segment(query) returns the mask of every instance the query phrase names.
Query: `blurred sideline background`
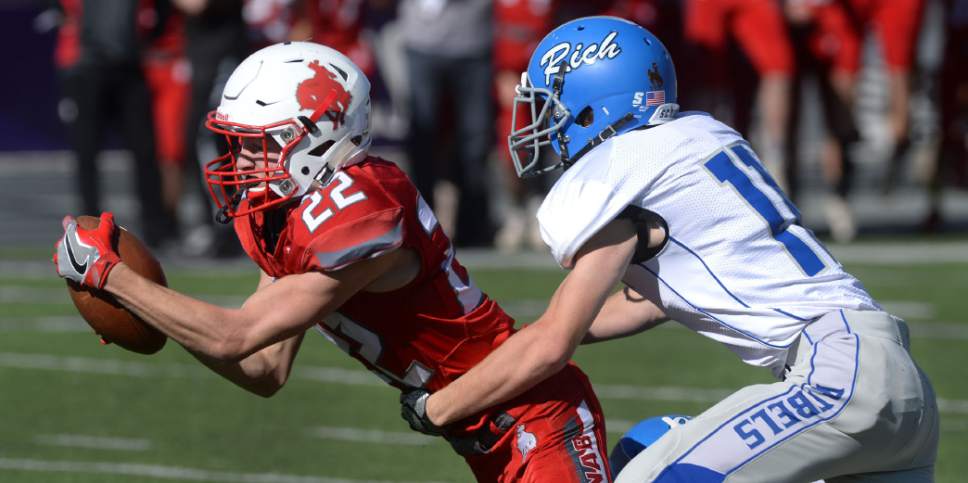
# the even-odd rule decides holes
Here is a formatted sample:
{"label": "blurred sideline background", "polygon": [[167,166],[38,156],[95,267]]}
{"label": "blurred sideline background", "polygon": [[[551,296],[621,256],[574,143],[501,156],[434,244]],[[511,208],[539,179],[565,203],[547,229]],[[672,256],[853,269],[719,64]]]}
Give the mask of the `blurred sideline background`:
{"label": "blurred sideline background", "polygon": [[[900,157],[897,180],[887,189],[891,155],[897,141],[891,135],[889,75],[875,34],[865,31],[856,83],[853,116],[861,138],[849,146],[855,167],[847,201],[859,235],[910,234],[962,234],[968,227],[968,201],[959,172],[944,174],[937,197],[941,217],[932,221],[930,184],[940,155],[940,77],[945,45],[945,24],[953,14],[941,0],[921,0],[923,8],[910,70],[911,84],[908,137],[911,147]],[[56,227],[44,230],[45,214],[80,213],[84,206],[76,188],[76,168],[67,130],[61,120],[70,109],[59,84],[55,55],[59,20],[51,1],[7,0],[0,8],[0,34],[12,71],[0,80],[7,101],[0,115],[0,164],[5,200],[17,200],[28,194],[38,202],[22,204],[31,211],[3,214],[29,215],[13,221],[24,228],[0,234],[0,243],[28,242],[56,234]],[[367,48],[373,86],[373,114],[374,152],[409,168],[407,94],[406,39],[397,20],[395,2],[374,2],[378,7],[367,7],[368,1],[334,1],[318,3],[359,9],[351,35]],[[822,236],[829,235],[831,212],[824,208],[829,191],[822,167],[825,122],[821,110],[826,100],[818,94],[817,77],[806,78],[799,124],[793,135],[800,161],[794,168],[798,187],[796,198],[806,225]],[[142,194],[132,184],[130,159],[115,121],[105,129],[104,151],[99,158],[104,204],[140,234],[143,230],[137,201]],[[502,136],[494,136],[482,183],[487,188],[487,237],[458,237],[458,245],[491,247],[502,226],[517,214],[504,155],[506,148]],[[251,50],[274,40],[284,40],[290,31],[280,26],[295,23],[299,0],[251,0],[244,3]],[[191,230],[207,224],[207,200],[191,156],[183,155],[180,177],[184,178],[175,215],[178,232],[166,247],[178,254]],[[442,219],[457,215],[447,212],[459,196],[462,181],[445,165],[432,198],[444,197]],[[497,1],[501,3],[548,4],[544,29],[560,18],[580,13],[620,13],[633,9],[622,6],[571,8],[553,17],[555,2]],[[680,102],[685,110],[706,107],[728,122],[737,116],[719,102],[700,102],[702,94],[689,92],[680,80]],[[755,73],[735,43],[730,44],[731,67],[752,77],[731,79],[740,91],[756,87]],[[767,165],[758,106],[751,108],[748,136],[758,147]],[[643,0],[610,3],[655,6],[647,18],[663,18],[661,8],[682,12],[681,2]],[[452,145],[466,140],[449,140],[446,130],[432,142],[439,145],[443,159],[426,162],[457,164]],[[541,248],[540,243],[497,243],[505,251]],[[681,78],[689,77],[692,58],[684,54],[678,61]],[[198,142],[200,163],[208,160],[212,150],[201,137]],[[42,181],[44,186],[32,186],[28,180],[47,175],[64,178],[65,182]],[[461,110],[460,95],[453,105],[444,104],[444,113]],[[677,37],[667,41],[674,54],[682,41]],[[204,246],[187,250],[191,254],[209,254]],[[528,196],[540,200],[541,187]],[[500,28],[501,14],[490,20]],[[502,45],[491,46],[496,59]],[[855,236],[844,236],[837,241],[850,241]]]}

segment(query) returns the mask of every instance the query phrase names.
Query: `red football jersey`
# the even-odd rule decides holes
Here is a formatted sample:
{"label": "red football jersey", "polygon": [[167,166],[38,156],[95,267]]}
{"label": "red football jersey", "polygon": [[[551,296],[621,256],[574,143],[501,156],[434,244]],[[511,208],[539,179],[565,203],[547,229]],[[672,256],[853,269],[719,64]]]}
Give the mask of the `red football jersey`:
{"label": "red football jersey", "polygon": [[[317,326],[325,336],[386,381],[400,388],[422,386],[435,392],[469,370],[514,332],[512,318],[475,286],[455,257],[453,247],[430,209],[406,175],[395,164],[370,156],[364,162],[341,169],[326,186],[308,192],[296,206],[288,209],[272,250],[265,241],[265,223],[275,223],[260,212],[235,219],[235,228],[247,253],[268,274],[275,277],[312,271],[330,271],[402,247],[420,254],[420,272],[407,286],[387,293],[359,292]],[[604,481],[608,472],[604,417],[588,379],[575,365],[570,365],[513,399],[468,418],[450,428],[451,436],[495,435],[496,441],[486,454],[465,457],[479,481],[559,481],[565,483]],[[492,416],[503,413],[511,417],[514,425],[499,428]]]}
{"label": "red football jersey", "polygon": [[363,162],[344,168],[325,186],[311,191],[304,196],[299,205],[289,210],[273,253],[269,253],[262,235],[265,218],[261,213],[235,219],[235,228],[247,253],[269,275],[275,277],[317,270],[326,272],[401,247],[415,251],[420,256],[421,270],[414,280],[401,289],[383,293],[359,292],[317,326],[327,337],[386,381],[398,387],[421,387],[437,390],[468,370],[513,332],[513,320],[475,286],[454,256],[453,247],[430,209],[406,175],[393,163],[371,157]]}

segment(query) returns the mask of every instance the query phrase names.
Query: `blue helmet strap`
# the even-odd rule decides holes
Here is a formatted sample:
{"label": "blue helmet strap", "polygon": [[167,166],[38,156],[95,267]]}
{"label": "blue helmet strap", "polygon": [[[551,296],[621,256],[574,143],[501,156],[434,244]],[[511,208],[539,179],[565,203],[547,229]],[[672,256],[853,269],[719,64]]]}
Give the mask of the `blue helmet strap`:
{"label": "blue helmet strap", "polygon": [[[633,113],[626,113],[625,115],[604,129],[595,137],[575,154],[573,158],[566,160],[563,153],[562,161],[566,168],[575,162],[585,154],[595,147],[616,134],[627,124],[634,119]],[[564,153],[564,149],[561,151]]]}
{"label": "blue helmet strap", "polygon": [[[556,134],[559,145],[560,156],[562,167],[566,169],[592,149],[617,133],[623,127],[634,119],[633,113],[626,113],[625,115],[604,129],[588,143],[577,152],[574,156],[570,156],[567,145],[569,139],[560,129]],[[567,63],[562,62],[552,81],[552,91],[554,96],[559,99],[561,98],[561,92],[563,88],[565,74],[567,70]],[[557,116],[558,112],[553,115]]]}

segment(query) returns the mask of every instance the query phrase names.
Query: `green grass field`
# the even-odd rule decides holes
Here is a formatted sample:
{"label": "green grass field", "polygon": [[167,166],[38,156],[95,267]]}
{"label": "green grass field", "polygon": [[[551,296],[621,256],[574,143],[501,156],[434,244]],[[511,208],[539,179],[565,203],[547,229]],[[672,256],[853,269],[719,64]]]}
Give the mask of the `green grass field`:
{"label": "green grass field", "polygon": [[[102,346],[77,316],[64,287],[42,255],[33,250],[0,252],[0,355],[0,482],[117,482],[218,481],[232,482],[469,481],[473,479],[463,463],[443,442],[411,433],[399,416],[397,395],[316,333],[307,336],[289,384],[271,400],[252,396],[208,371],[173,342],[155,356],[140,356],[112,346]],[[712,404],[722,394],[746,384],[771,380],[765,371],[746,366],[719,345],[669,323],[660,329],[633,338],[580,348],[576,358],[593,380],[605,407],[611,445],[628,425],[645,417],[672,412],[695,414]],[[913,353],[934,382],[942,405],[942,438],[937,481],[964,482],[968,467],[968,393],[962,366],[968,361],[968,324],[962,316],[968,289],[968,264],[866,265],[846,263],[876,297],[907,318],[913,331]],[[535,317],[564,273],[552,270],[499,270],[476,267],[471,271],[476,282],[524,322]],[[169,272],[171,287],[226,305],[239,303],[255,285],[255,275],[236,269],[181,269]]]}

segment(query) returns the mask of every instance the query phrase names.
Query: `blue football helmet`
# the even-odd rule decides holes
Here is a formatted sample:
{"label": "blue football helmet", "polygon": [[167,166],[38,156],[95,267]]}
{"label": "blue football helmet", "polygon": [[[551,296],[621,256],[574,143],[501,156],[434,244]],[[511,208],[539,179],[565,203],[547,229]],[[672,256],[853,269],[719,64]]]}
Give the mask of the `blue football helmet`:
{"label": "blue football helmet", "polygon": [[[525,177],[540,174],[562,166],[566,168],[595,146],[612,136],[638,127],[660,124],[673,119],[678,112],[676,75],[672,60],[666,48],[652,33],[635,23],[615,17],[595,16],[577,19],[563,24],[544,37],[533,53],[514,100],[511,133],[508,140],[511,155],[518,176]],[[538,165],[540,148],[550,144],[559,156],[561,162],[542,167]],[[530,122],[519,122],[518,111],[522,104],[530,114]]]}
{"label": "blue football helmet", "polygon": [[674,414],[652,417],[641,421],[625,433],[612,450],[609,459],[610,466],[613,476],[617,477],[626,464],[643,450],[656,442],[673,427],[681,426],[691,419],[689,416]]}

